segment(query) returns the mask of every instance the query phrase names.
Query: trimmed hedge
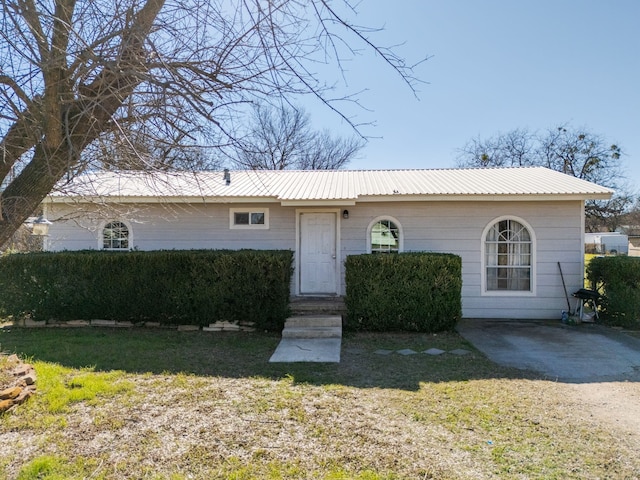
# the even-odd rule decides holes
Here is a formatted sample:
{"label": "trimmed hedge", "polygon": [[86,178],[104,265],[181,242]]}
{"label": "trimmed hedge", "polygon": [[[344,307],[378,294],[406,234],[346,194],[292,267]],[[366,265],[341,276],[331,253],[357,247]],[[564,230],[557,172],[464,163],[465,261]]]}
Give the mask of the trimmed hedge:
{"label": "trimmed hedge", "polygon": [[609,257],[594,257],[587,266],[587,277],[592,289],[599,291],[602,295],[600,302],[600,315],[604,322],[613,325],[636,328],[640,326],[640,258],[624,256],[613,256]]}
{"label": "trimmed hedge", "polygon": [[92,251],[51,253],[16,254],[0,258],[0,316],[20,316],[29,315],[35,320],[105,319],[123,321],[154,321],[166,324],[191,324],[203,326],[221,320],[235,322],[243,320],[253,321],[261,329],[278,330],[282,328],[289,311],[289,297],[293,255],[291,251],[265,251],[243,250],[237,251],[209,250],[175,251],[96,252]]}
{"label": "trimmed hedge", "polygon": [[461,257],[451,254],[423,253],[403,253],[386,255],[371,254],[348,256],[346,262],[346,286],[347,328],[374,331],[409,331],[434,332],[452,330],[461,316]]}

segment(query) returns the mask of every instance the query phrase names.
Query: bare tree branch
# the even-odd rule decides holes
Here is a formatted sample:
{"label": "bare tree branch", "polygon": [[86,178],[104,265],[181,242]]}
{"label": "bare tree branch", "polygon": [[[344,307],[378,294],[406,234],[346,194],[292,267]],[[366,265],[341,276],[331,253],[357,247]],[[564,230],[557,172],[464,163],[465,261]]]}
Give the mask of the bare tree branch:
{"label": "bare tree branch", "polygon": [[466,167],[527,166],[542,166],[617,190],[613,198],[608,201],[588,201],[585,205],[588,230],[610,229],[633,203],[633,197],[627,187],[621,161],[623,153],[619,145],[607,143],[604,138],[585,129],[575,129],[565,124],[542,133],[534,133],[519,129],[484,140],[475,139],[466,144],[461,150],[458,158],[459,166]]}
{"label": "bare tree branch", "polygon": [[[242,117],[251,103],[266,101],[292,105],[298,95],[312,94],[354,126],[336,107],[338,100],[357,101],[356,97],[329,98],[330,89],[312,69],[318,62],[335,64],[339,72],[345,55],[357,55],[360,48],[372,50],[413,90],[415,82],[411,68],[389,48],[375,44],[371,37],[376,30],[356,26],[341,17],[327,0],[243,0],[239,2],[214,2],[203,0],[0,0],[0,207],[0,245],[4,242],[60,180],[91,168],[184,168],[188,165],[211,166],[219,163],[211,149],[198,151],[198,147],[237,145],[241,138]],[[320,135],[314,139],[343,162],[361,147],[353,140],[342,150]],[[302,164],[323,168],[324,162],[310,155]],[[355,11],[349,0],[342,0],[349,10]]]}
{"label": "bare tree branch", "polygon": [[347,138],[332,137],[328,132],[316,132],[311,127],[309,117],[303,109],[283,106],[277,109],[271,108],[267,105],[257,105],[254,110],[254,115],[246,133],[241,140],[235,143],[229,157],[234,166],[241,169],[266,169],[273,170],[296,169],[304,170],[311,169],[338,169],[343,167],[364,147],[364,140],[355,137]]}

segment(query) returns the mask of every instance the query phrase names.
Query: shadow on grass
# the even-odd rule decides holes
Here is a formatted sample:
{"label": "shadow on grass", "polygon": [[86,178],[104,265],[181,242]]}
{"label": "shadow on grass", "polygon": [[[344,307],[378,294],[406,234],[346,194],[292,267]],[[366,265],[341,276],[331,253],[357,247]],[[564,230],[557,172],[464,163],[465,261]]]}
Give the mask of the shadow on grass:
{"label": "shadow on grass", "polygon": [[[275,379],[290,377],[296,382],[322,385],[336,384],[366,388],[385,388],[417,390],[422,382],[442,382],[489,378],[537,378],[531,373],[500,367],[487,359],[457,333],[423,334],[410,333],[378,334],[369,333],[347,334],[342,341],[341,363],[268,363],[269,359],[280,341],[280,335],[272,333],[184,332],[157,329],[63,328],[30,329],[6,327],[0,330],[0,353],[16,353],[24,358],[54,363],[73,368],[91,367],[98,371],[122,370],[131,373],[184,373],[202,376],[216,376],[233,378],[256,377]],[[420,352],[434,347],[449,352],[456,349],[464,349],[471,352],[461,356],[447,353],[437,356],[422,353],[404,356],[397,353],[382,356],[375,351],[410,349]]]}

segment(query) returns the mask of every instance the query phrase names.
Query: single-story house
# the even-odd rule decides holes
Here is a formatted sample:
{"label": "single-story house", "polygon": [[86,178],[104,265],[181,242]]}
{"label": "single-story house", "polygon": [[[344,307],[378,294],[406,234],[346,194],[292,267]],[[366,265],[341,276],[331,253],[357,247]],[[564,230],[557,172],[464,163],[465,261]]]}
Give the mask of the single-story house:
{"label": "single-story house", "polygon": [[292,296],[344,295],[344,261],[348,255],[420,251],[455,253],[462,258],[463,288],[463,315],[468,318],[559,318],[568,305],[559,265],[569,294],[583,286],[584,248],[584,200],[610,198],[612,190],[549,169],[531,167],[523,168],[352,171],[241,171],[172,173],[106,172],[84,174],[44,200],[45,217],[52,222],[45,248],[52,251],[90,249],[118,250],[199,249],[291,249],[295,254],[294,275],[291,287]]}

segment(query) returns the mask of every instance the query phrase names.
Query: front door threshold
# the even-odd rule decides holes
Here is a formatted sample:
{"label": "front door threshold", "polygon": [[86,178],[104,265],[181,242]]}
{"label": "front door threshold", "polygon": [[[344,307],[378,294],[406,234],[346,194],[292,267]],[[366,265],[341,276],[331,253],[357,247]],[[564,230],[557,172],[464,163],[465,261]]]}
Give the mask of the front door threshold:
{"label": "front door threshold", "polygon": [[344,296],[339,293],[321,292],[302,292],[294,294],[290,294],[290,299],[299,298],[341,298]]}

